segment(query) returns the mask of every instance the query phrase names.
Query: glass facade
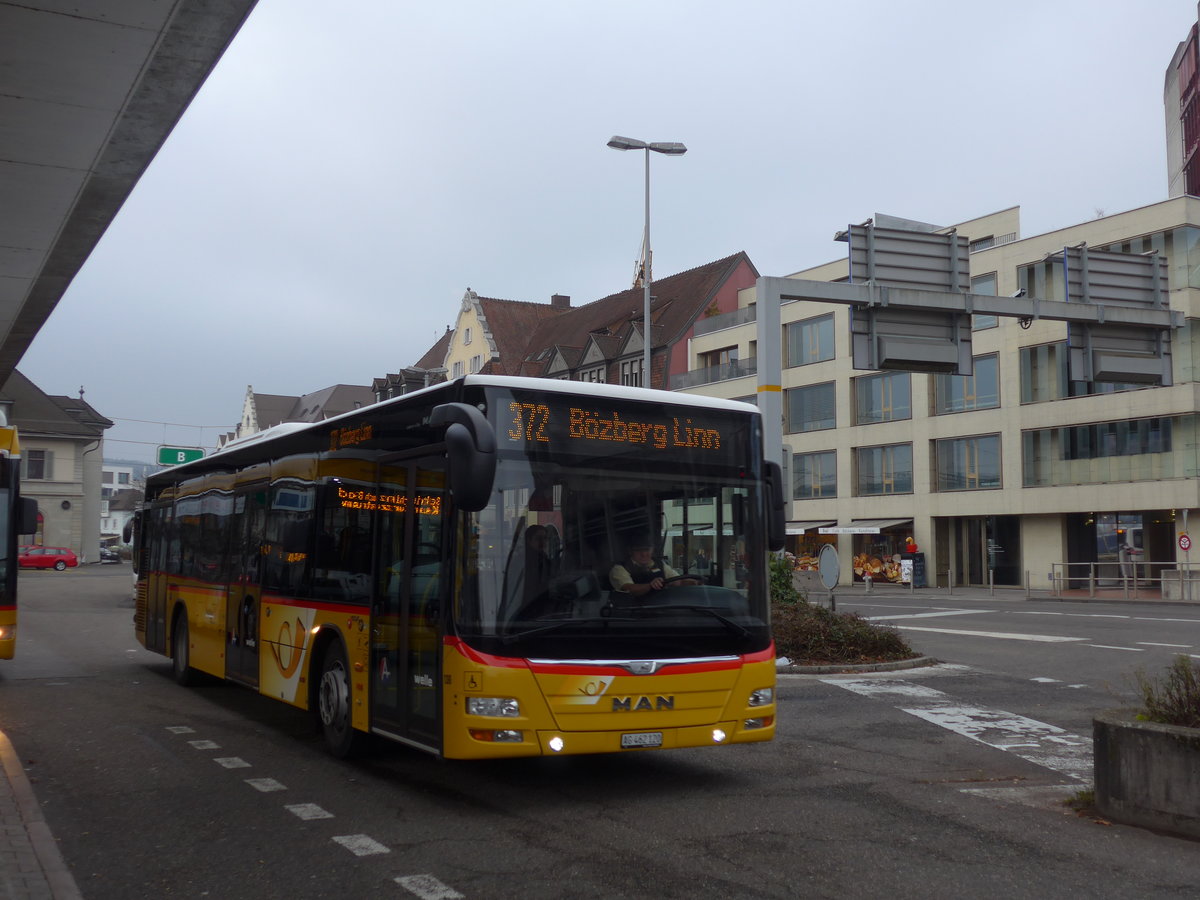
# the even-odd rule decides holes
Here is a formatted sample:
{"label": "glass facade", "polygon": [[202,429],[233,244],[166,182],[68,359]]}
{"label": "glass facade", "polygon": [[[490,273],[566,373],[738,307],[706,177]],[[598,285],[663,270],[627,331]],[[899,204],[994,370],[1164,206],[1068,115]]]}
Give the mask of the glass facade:
{"label": "glass facade", "polygon": [[[989,296],[996,296],[997,288],[997,276],[995,272],[971,278],[971,293]],[[999,318],[995,315],[984,314],[972,316],[972,328],[976,330],[997,327]]]}
{"label": "glass facade", "polygon": [[1030,430],[1022,434],[1023,485],[1027,487],[1112,483],[1196,477],[1200,472],[1197,462],[1197,415],[1189,415],[1117,421],[1078,426]]}
{"label": "glass facade", "polygon": [[1149,385],[1130,383],[1069,381],[1068,365],[1069,355],[1066,341],[1057,343],[1020,347],[1020,362],[1021,404],[1034,403],[1084,396],[1147,388]]}
{"label": "glass facade", "polygon": [[909,493],[913,492],[913,460],[911,444],[892,445],[857,448],[855,452],[856,470],[855,492],[857,496],[866,496]]}

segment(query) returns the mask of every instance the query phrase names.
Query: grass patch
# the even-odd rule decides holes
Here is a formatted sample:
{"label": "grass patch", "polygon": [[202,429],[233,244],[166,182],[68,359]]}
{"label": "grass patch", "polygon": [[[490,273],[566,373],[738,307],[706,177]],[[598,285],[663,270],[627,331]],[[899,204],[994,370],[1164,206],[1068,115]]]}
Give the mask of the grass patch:
{"label": "grass patch", "polygon": [[1138,689],[1142,697],[1143,710],[1139,718],[1156,723],[1194,728],[1200,728],[1200,666],[1185,655],[1179,654],[1164,673],[1154,676],[1147,675],[1143,670],[1134,673]]}

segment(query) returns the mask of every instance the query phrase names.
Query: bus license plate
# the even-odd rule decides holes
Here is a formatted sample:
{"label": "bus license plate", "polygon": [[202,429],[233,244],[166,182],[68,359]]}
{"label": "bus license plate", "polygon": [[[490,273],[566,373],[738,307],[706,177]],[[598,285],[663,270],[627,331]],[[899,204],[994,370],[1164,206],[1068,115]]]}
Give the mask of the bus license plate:
{"label": "bus license plate", "polygon": [[621,748],[644,748],[661,747],[663,742],[663,736],[662,732],[649,732],[647,733],[630,733],[622,734],[621,739]]}

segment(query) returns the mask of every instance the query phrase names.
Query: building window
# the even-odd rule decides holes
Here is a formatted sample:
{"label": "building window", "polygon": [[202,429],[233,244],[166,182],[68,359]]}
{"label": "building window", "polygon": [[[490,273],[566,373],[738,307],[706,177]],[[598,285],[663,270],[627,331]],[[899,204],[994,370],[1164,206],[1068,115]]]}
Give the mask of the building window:
{"label": "building window", "polygon": [[702,368],[709,368],[736,364],[739,358],[738,347],[734,346],[700,354],[700,362]]}
{"label": "building window", "polygon": [[1194,447],[1182,446],[1176,451],[1174,433],[1189,434],[1197,427],[1197,416],[1187,416],[1114,421],[1088,425],[1031,430],[1022,434],[1023,486],[1030,487],[1085,484],[1125,483],[1139,481],[1195,478],[1196,470]]}
{"label": "building window", "polygon": [[785,390],[785,414],[787,433],[796,433],[836,428],[835,386],[832,382]]}
{"label": "building window", "polygon": [[457,378],[463,376],[464,372],[464,363],[461,361],[457,361],[453,363],[452,372],[452,378]]}
{"label": "building window", "polygon": [[787,324],[784,329],[785,357],[784,366],[791,367],[833,359],[834,355],[834,314],[825,315]]}
{"label": "building window", "polygon": [[471,374],[479,372],[482,362],[482,355],[475,355],[471,357],[469,370]]}
{"label": "building window", "polygon": [[641,386],[642,382],[643,361],[640,357],[636,359],[623,361],[620,366],[621,380],[621,385],[632,386]]}
{"label": "building window", "polygon": [[792,459],[793,477],[793,500],[835,497],[837,492],[836,451],[831,451],[793,455]]}
{"label": "building window", "polygon": [[117,483],[123,485],[130,485],[130,473],[126,472],[117,473]]}
{"label": "building window", "polygon": [[1021,404],[1035,403],[1081,396],[1086,396],[1147,388],[1152,386],[1134,383],[1069,381],[1069,355],[1066,341],[1050,344],[1021,347],[1019,353],[1021,392]]}
{"label": "building window", "polygon": [[978,409],[995,408],[999,406],[999,366],[997,353],[972,359],[973,374],[969,376],[939,374],[934,377],[935,415],[961,412]]}
{"label": "building window", "polygon": [[911,419],[911,375],[906,372],[886,372],[881,374],[864,376],[853,379],[856,404],[856,425]]}
{"label": "building window", "polygon": [[26,450],[23,459],[23,467],[22,478],[26,480],[52,480],[53,474],[53,450]]}
{"label": "building window", "polygon": [[112,484],[114,479],[114,473],[111,471],[102,471],[102,484]]}
{"label": "building window", "polygon": [[473,338],[472,327],[465,327],[464,330],[463,345],[471,345]]}
{"label": "building window", "polygon": [[935,442],[936,475],[937,491],[947,491],[996,489],[1001,487],[1000,451],[1000,439],[998,434],[972,437],[941,440]]}
{"label": "building window", "polygon": [[857,448],[855,452],[856,469],[855,486],[857,496],[866,496],[913,493],[912,444],[898,444],[883,446]]}
{"label": "building window", "polygon": [[[997,277],[995,272],[971,278],[971,293],[989,296],[997,296]],[[997,327],[998,323],[998,317],[994,315],[983,314],[972,316],[972,330],[978,330]]]}
{"label": "building window", "polygon": [[583,370],[579,373],[578,380],[582,382],[597,383],[605,383],[605,366],[600,366],[585,370]]}

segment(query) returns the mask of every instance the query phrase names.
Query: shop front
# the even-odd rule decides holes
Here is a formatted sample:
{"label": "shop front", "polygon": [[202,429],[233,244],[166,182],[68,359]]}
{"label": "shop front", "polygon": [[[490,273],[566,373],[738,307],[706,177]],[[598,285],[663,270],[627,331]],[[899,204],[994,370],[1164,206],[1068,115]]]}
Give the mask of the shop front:
{"label": "shop front", "polygon": [[913,576],[913,566],[905,566],[905,562],[921,562],[922,578],[924,574],[923,558],[912,538],[913,518],[895,518],[891,519],[857,520],[841,526],[825,526],[818,529],[819,536],[849,536],[851,543],[853,579],[859,583],[869,579],[874,582],[904,583]]}
{"label": "shop front", "polygon": [[786,526],[787,539],[785,546],[786,551],[791,557],[794,568],[801,571],[816,571],[821,550],[824,545],[831,544],[837,549],[837,536],[819,533],[818,529],[823,529],[836,524],[835,520],[819,520],[788,522]]}

